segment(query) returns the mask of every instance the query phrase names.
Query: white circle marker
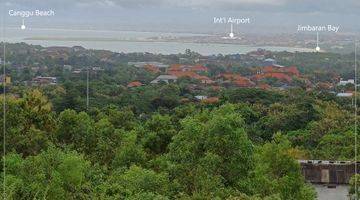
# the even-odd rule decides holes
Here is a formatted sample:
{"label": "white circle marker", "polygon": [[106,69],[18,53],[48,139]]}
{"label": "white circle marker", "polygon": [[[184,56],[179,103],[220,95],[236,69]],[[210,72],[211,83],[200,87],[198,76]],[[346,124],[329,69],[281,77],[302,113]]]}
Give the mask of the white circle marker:
{"label": "white circle marker", "polygon": [[231,30],[229,36],[230,38],[234,38],[233,28],[233,24],[231,22]]}
{"label": "white circle marker", "polygon": [[26,28],[24,21],[24,18],[22,21],[21,30],[25,30]]}
{"label": "white circle marker", "polygon": [[317,32],[317,37],[316,42],[317,40],[317,45],[315,49],[317,53],[318,52],[320,51],[319,42],[319,32]]}

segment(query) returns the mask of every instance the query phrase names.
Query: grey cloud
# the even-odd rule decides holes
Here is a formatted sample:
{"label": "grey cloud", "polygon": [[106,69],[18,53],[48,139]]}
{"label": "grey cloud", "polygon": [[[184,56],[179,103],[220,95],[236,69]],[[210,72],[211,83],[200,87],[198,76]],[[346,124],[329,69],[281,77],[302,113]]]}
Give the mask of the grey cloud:
{"label": "grey cloud", "polygon": [[341,13],[348,14],[350,13],[357,14],[360,8],[360,0],[278,0],[61,0],[63,1],[55,0],[8,0],[6,2],[12,6],[29,7],[49,7],[66,9],[68,7],[78,6],[79,7],[93,6],[112,7],[117,6],[125,8],[152,8],[156,7],[171,8],[209,9],[220,10],[247,11],[268,12],[311,13],[315,12],[330,13]]}

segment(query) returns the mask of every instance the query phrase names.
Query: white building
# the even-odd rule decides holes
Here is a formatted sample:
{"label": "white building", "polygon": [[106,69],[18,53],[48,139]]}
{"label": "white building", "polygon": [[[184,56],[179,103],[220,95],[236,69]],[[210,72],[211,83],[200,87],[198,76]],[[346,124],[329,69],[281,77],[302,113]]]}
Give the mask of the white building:
{"label": "white building", "polygon": [[209,98],[206,96],[199,95],[194,97],[198,100],[205,100]]}
{"label": "white building", "polygon": [[341,79],[339,83],[338,82],[338,86],[344,86],[348,84],[353,84],[354,85],[355,84],[355,80],[354,79],[350,79],[346,81]]}
{"label": "white building", "polygon": [[352,97],[353,95],[353,93],[339,93],[338,92],[337,97]]}

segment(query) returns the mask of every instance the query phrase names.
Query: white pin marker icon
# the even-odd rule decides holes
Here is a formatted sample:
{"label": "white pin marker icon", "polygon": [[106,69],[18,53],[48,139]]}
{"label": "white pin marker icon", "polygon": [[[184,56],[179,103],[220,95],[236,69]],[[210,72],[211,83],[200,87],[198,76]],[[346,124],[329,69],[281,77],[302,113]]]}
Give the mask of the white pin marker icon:
{"label": "white pin marker icon", "polygon": [[231,24],[231,31],[229,35],[230,38],[234,38],[233,28],[233,24]]}
{"label": "white pin marker icon", "polygon": [[21,30],[25,30],[26,28],[24,18],[22,21]]}
{"label": "white pin marker icon", "polygon": [[315,49],[316,52],[320,52],[321,48],[320,50],[319,43],[319,34],[317,31],[317,45]]}

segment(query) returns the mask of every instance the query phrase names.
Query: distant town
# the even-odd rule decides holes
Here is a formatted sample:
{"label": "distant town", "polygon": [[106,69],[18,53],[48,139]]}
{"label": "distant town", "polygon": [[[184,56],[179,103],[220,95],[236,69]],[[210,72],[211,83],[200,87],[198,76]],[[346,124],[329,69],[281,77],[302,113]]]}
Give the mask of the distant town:
{"label": "distant town", "polygon": [[[9,48],[11,54],[33,56],[32,53],[36,53],[36,58],[33,57],[30,59],[41,60],[42,64],[35,62],[28,65],[22,60],[8,61],[7,65],[10,72],[5,78],[6,85],[20,85],[37,87],[51,85],[56,85],[64,81],[64,73],[70,75],[73,79],[77,77],[82,77],[87,74],[98,77],[105,73],[114,65],[119,64],[129,67],[134,67],[134,70],[143,71],[148,73],[148,78],[131,77],[127,77],[128,81],[123,83],[123,87],[131,88],[142,87],[148,85],[168,83],[176,83],[182,80],[189,80],[188,87],[195,92],[193,98],[203,101],[217,101],[219,97],[215,95],[208,95],[210,90],[218,91],[228,88],[256,88],[264,90],[286,90],[292,88],[301,87],[309,91],[320,89],[344,98],[353,96],[355,80],[343,76],[333,70],[321,72],[323,73],[331,73],[331,77],[327,77],[326,80],[319,79],[308,73],[302,73],[304,66],[301,71],[295,64],[283,65],[279,64],[276,58],[277,57],[281,60],[288,60],[297,54],[285,53],[275,53],[262,49],[241,55],[241,54],[213,56],[203,56],[189,50],[184,55],[170,56],[164,56],[148,54],[127,54],[115,53],[108,51],[91,51],[79,46],[70,48],[66,47],[53,47],[45,48],[37,46],[30,46],[23,44],[16,44],[12,47],[18,50],[13,50]],[[103,64],[87,65],[82,60],[87,59],[91,56],[95,56]],[[125,62],[135,56],[136,60],[143,58],[147,61],[131,61]],[[4,76],[1,76],[1,82],[4,82]],[[29,74],[23,77],[24,72]],[[315,74],[318,71],[313,69]],[[165,62],[158,61],[163,59]],[[20,48],[25,45],[26,48]],[[48,64],[53,62],[52,66]]]}

